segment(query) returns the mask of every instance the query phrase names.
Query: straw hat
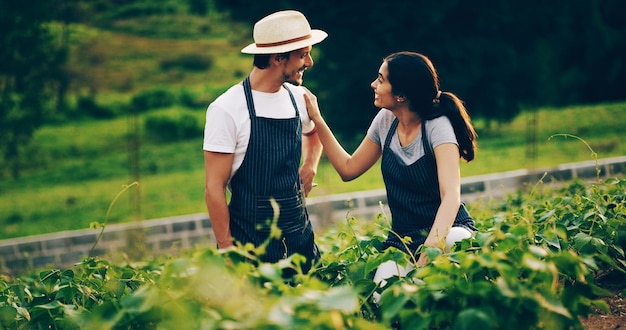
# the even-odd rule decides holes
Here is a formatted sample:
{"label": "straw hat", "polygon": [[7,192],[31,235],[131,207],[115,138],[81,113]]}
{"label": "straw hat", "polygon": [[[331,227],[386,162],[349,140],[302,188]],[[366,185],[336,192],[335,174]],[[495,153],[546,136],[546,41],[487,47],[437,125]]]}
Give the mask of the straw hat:
{"label": "straw hat", "polygon": [[322,30],[311,29],[307,20],[303,14],[297,11],[291,10],[287,10],[274,13],[263,18],[254,25],[253,35],[255,43],[250,44],[241,50],[242,53],[253,54],[271,54],[284,53],[319,43],[326,38],[328,34]]}

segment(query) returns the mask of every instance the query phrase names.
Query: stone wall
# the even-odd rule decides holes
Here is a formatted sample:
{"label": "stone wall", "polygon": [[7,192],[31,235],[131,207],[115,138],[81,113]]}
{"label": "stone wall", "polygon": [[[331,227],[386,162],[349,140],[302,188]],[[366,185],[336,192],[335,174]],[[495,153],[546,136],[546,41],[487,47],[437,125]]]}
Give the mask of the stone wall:
{"label": "stone wall", "polygon": [[[62,268],[69,267],[88,256],[123,256],[130,259],[147,255],[166,254],[174,254],[181,250],[199,246],[215,246],[215,241],[207,213],[189,215],[128,223],[107,225],[99,240],[100,230],[89,229],[61,232],[4,240],[0,240],[0,273],[15,274],[26,271],[44,268]],[[514,191],[528,189],[540,183],[547,184],[557,184],[577,178],[590,179],[613,177],[623,177],[626,172],[626,156],[600,160],[568,164],[548,169],[522,170],[464,178],[462,182],[462,200],[467,201],[497,198]],[[371,217],[384,211],[389,216],[384,189],[313,198],[307,199],[307,206],[314,226],[318,231],[337,221],[345,219],[348,213],[356,217]]]}

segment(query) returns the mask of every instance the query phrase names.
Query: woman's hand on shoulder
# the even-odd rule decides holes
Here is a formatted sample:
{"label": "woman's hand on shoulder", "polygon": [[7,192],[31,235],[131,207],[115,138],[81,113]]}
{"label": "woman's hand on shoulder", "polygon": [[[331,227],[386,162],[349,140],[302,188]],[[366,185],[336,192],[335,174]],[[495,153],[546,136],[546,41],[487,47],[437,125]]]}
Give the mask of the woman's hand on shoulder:
{"label": "woman's hand on shoulder", "polygon": [[313,122],[317,122],[321,117],[321,115],[318,104],[317,97],[309,90],[306,87],[302,86],[302,87],[305,91],[304,96],[307,106],[307,110],[309,117]]}

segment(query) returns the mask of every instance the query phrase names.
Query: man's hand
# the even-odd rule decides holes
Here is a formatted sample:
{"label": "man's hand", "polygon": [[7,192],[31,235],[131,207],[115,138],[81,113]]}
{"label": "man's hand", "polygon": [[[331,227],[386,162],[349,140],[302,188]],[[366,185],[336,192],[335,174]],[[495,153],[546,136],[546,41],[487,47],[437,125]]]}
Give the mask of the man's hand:
{"label": "man's hand", "polygon": [[308,166],[303,166],[300,170],[300,174],[305,196],[308,196],[313,186],[313,181],[315,177],[316,173],[316,169]]}

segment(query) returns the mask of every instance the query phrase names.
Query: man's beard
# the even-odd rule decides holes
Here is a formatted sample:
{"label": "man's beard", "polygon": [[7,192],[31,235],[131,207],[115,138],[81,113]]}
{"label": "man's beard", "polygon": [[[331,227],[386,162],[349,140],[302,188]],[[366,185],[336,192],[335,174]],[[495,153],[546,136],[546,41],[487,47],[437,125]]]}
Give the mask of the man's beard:
{"label": "man's beard", "polygon": [[302,79],[298,80],[299,79],[295,79],[291,76],[285,76],[285,81],[296,86],[301,86],[303,81]]}
{"label": "man's beard", "polygon": [[303,82],[303,76],[302,74],[302,78],[298,79],[295,78],[295,76],[297,76],[299,71],[302,71],[304,74],[305,68],[300,68],[295,74],[287,75],[289,74],[284,74],[284,81],[285,81],[296,86],[301,86]]}

